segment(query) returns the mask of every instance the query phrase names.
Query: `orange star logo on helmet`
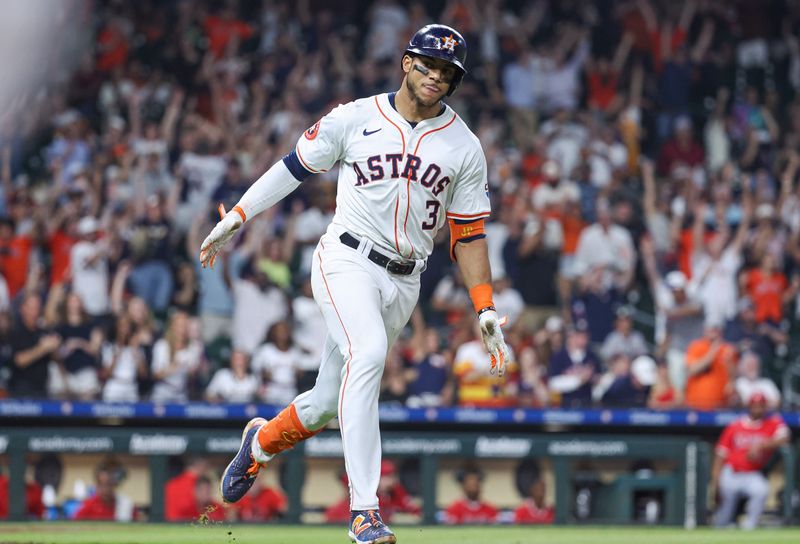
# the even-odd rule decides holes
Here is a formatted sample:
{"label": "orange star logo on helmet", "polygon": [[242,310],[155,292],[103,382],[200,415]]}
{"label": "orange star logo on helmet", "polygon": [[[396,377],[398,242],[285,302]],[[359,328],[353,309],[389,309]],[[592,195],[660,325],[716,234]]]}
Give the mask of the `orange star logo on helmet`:
{"label": "orange star logo on helmet", "polygon": [[455,48],[459,43],[452,35],[440,38],[441,42],[441,47],[451,52],[454,52]]}

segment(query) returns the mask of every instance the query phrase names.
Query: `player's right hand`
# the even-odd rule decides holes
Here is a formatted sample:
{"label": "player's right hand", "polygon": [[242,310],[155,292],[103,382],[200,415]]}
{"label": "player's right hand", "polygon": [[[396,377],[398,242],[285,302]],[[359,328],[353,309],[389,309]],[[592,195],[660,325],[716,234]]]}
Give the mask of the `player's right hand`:
{"label": "player's right hand", "polygon": [[226,213],[224,206],[220,203],[219,210],[221,219],[212,230],[203,242],[200,249],[200,261],[203,267],[209,266],[213,268],[216,257],[221,248],[234,236],[243,223],[241,216],[237,213]]}
{"label": "player's right hand", "polygon": [[489,310],[482,312],[479,316],[479,321],[481,334],[484,345],[491,358],[491,367],[490,371],[493,375],[496,371],[499,377],[505,373],[505,366],[509,359],[509,351],[504,339],[504,336],[501,330],[501,326],[507,323],[507,318],[500,319],[495,310]]}

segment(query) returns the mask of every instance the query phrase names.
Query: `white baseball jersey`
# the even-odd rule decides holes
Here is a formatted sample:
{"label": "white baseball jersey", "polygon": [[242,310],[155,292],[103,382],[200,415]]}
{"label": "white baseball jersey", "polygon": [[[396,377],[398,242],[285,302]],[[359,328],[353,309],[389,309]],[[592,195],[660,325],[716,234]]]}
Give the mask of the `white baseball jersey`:
{"label": "white baseball jersey", "polygon": [[447,219],[473,221],[490,215],[486,161],[478,139],[455,112],[447,105],[437,117],[424,120],[413,126],[395,110],[387,93],[337,106],[300,137],[296,147],[296,154],[304,168],[313,173],[324,172],[340,162],[336,210],[332,224],[357,235],[371,239],[375,244],[405,258],[426,259],[432,251],[434,237]]}

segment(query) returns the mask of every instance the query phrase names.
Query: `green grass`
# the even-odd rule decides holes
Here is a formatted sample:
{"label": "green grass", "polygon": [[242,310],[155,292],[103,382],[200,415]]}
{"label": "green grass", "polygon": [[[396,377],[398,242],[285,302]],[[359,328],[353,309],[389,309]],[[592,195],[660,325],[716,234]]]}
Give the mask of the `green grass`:
{"label": "green grass", "polygon": [[[340,527],[258,526],[227,525],[223,524],[203,526],[142,524],[32,523],[0,523],[0,543],[53,544],[348,544],[346,528]],[[728,530],[720,531],[704,528],[691,531],[669,528],[588,527],[427,527],[399,526],[395,528],[399,544],[739,544],[795,544],[800,542],[800,529],[766,529],[753,533]]]}

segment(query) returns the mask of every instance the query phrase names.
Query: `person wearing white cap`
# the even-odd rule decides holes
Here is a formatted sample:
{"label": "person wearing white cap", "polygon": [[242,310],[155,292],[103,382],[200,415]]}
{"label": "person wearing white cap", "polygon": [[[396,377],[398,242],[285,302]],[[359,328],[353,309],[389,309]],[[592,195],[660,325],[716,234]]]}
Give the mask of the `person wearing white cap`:
{"label": "person wearing white cap", "polygon": [[617,354],[614,359],[614,364],[616,372],[612,381],[602,395],[602,406],[646,407],[648,400],[651,386],[655,383],[657,374],[655,361],[647,355],[640,355],[632,361],[624,354]]}
{"label": "person wearing white cap", "polygon": [[109,310],[109,279],[108,264],[105,244],[97,239],[99,224],[93,216],[85,216],[79,221],[76,229],[79,240],[72,248],[70,254],[70,266],[72,289],[79,297],[87,314],[96,317],[106,314]]}
{"label": "person wearing white cap", "polygon": [[677,390],[682,390],[686,380],[685,352],[690,342],[696,338],[702,329],[704,320],[703,307],[697,299],[684,273],[679,270],[670,271],[662,278],[657,269],[656,260],[652,244],[641,243],[641,255],[655,305],[655,341],[665,355],[668,367],[669,379]]}

